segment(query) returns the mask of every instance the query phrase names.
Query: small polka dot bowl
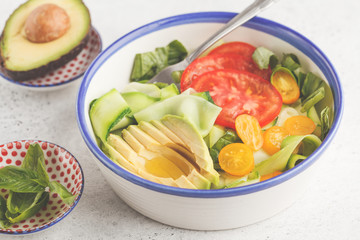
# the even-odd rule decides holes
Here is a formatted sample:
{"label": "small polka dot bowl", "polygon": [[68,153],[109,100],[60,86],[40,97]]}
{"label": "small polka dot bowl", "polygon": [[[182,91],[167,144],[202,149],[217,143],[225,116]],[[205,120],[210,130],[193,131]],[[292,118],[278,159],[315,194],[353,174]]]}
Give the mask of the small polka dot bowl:
{"label": "small polka dot bowl", "polygon": [[[63,148],[55,144],[44,141],[36,140],[22,140],[6,143],[0,145],[0,168],[11,165],[16,166],[21,166],[30,144],[38,143],[43,151],[45,159],[45,168],[48,174],[50,181],[56,181],[62,184],[68,191],[77,196],[74,202],[70,205],[65,204],[58,194],[51,192],[50,191],[48,203],[38,212],[25,220],[15,223],[6,229],[0,228],[0,235],[26,235],[44,230],[54,225],[66,217],[75,207],[79,201],[83,191],[84,183],[83,173],[80,165],[73,155]],[[9,196],[9,191],[5,189],[0,189],[0,195],[6,200]]]}
{"label": "small polka dot bowl", "polygon": [[16,81],[7,76],[3,69],[0,66],[0,76],[9,82],[17,85],[24,88],[34,90],[46,91],[51,90],[57,90],[69,86],[77,80],[81,78],[88,67],[91,63],[102,50],[102,41],[100,36],[96,29],[93,26],[90,31],[90,37],[87,44],[75,58],[68,62],[64,65],[52,71],[41,77],[36,78],[25,81]]}

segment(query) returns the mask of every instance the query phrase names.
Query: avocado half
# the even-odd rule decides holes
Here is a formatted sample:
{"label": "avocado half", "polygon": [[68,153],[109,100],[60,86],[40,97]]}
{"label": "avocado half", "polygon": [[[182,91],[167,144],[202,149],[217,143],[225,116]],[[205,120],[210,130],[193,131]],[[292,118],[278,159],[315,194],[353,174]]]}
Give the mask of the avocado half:
{"label": "avocado half", "polygon": [[[8,19],[3,30],[0,41],[0,62],[3,72],[10,78],[16,81],[23,81],[28,80],[42,76],[64,65],[76,57],[86,45],[89,39],[91,24],[91,20],[89,12],[87,8],[81,0],[29,0],[17,8]],[[44,4],[55,4],[66,11],[70,21],[70,27],[64,35],[54,40],[43,43],[34,43],[26,38],[24,27],[26,20],[33,10]]]}

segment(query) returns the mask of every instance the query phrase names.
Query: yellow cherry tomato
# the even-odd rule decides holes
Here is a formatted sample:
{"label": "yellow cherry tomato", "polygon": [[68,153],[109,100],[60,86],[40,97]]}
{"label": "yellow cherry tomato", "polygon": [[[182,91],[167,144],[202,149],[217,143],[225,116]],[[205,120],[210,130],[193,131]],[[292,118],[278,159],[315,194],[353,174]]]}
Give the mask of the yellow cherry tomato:
{"label": "yellow cherry tomato", "polygon": [[220,167],[226,172],[232,175],[240,176],[244,176],[250,173],[254,168],[254,158],[252,149],[248,146],[242,143],[233,143],[224,147],[220,152],[218,158]]}

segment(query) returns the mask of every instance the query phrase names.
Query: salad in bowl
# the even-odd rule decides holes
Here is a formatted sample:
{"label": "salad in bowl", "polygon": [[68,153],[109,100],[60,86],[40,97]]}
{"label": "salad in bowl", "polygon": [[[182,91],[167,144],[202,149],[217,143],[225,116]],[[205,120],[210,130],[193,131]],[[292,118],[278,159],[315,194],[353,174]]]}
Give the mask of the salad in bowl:
{"label": "salad in bowl", "polygon": [[181,42],[175,40],[163,47],[159,47],[152,51],[136,54],[129,78],[131,82],[120,90],[114,88],[92,101],[89,110],[91,124],[99,146],[105,154],[117,164],[133,174],[153,182],[174,187],[194,189],[218,189],[238,187],[264,181],[280,174],[292,168],[305,159],[320,145],[330,129],[332,121],[332,105],[325,100],[333,97],[327,83],[315,74],[302,68],[300,59],[294,54],[286,52],[279,56],[275,55],[272,50],[261,46],[256,47],[249,43],[241,41],[221,42],[194,61],[185,70],[172,73],[174,84],[156,83],[146,83],[165,67],[178,62],[185,58],[188,52]]}
{"label": "salad in bowl", "polygon": [[316,167],[320,156],[331,143],[339,126],[343,110],[342,88],[335,70],[325,55],[308,39],[291,29],[266,19],[255,17],[236,29],[185,69],[171,74],[175,84],[148,83],[152,76],[168,65],[180,61],[237,14],[236,13],[218,12],[200,12],[169,17],[145,25],[121,37],[100,54],[89,67],[80,86],[77,103],[77,116],[80,132],[102,174],[117,195],[132,208],[151,219],[176,227],[200,230],[220,230],[244,226],[269,218],[294,203],[305,191],[320,170]]}

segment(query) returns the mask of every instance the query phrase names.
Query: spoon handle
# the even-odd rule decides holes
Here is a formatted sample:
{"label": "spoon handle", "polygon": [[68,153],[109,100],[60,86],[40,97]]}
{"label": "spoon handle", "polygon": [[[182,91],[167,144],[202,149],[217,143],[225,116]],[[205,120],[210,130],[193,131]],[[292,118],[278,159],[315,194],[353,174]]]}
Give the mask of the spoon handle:
{"label": "spoon handle", "polygon": [[193,61],[206,50],[219,40],[232,31],[253,17],[261,11],[268,7],[272,4],[278,0],[255,0],[254,2],[228,22],[224,27],[219,30],[214,34],[187,57],[186,60],[189,64]]}

